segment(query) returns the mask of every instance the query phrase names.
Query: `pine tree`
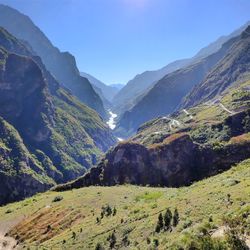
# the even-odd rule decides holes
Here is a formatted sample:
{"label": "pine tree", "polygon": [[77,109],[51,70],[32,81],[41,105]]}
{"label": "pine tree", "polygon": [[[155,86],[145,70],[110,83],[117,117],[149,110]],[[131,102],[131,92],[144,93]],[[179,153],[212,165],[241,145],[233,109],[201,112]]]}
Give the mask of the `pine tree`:
{"label": "pine tree", "polygon": [[114,206],[113,212],[113,216],[115,216],[117,212],[117,210]]}
{"label": "pine tree", "polygon": [[164,226],[162,213],[160,213],[158,217],[158,221],[155,229],[155,232],[159,233]]}
{"label": "pine tree", "polygon": [[176,207],[174,212],[173,219],[173,227],[176,227],[178,225],[179,221],[179,214],[177,209]]}
{"label": "pine tree", "polygon": [[164,224],[165,230],[170,230],[171,228],[172,214],[171,210],[168,208],[166,211],[165,215],[164,216]]}

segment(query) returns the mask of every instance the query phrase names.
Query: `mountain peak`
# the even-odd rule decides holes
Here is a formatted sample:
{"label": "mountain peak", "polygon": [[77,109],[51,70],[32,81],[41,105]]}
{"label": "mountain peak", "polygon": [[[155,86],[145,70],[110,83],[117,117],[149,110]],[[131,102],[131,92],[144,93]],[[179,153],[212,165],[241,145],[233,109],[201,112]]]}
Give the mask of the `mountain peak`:
{"label": "mountain peak", "polygon": [[242,39],[249,37],[250,35],[250,24],[242,33],[241,38],[244,38]]}

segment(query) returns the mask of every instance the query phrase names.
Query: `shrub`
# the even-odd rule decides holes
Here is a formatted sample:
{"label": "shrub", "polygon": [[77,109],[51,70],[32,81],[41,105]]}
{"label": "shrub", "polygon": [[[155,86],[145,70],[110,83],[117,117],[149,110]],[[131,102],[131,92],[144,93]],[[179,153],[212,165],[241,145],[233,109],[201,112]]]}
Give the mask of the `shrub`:
{"label": "shrub", "polygon": [[183,225],[183,229],[185,229],[191,226],[192,225],[192,221],[190,220],[186,220]]}
{"label": "shrub", "polygon": [[12,210],[11,209],[7,209],[5,212],[6,214],[11,213],[12,213]]}
{"label": "shrub", "polygon": [[114,206],[113,212],[113,216],[115,216],[117,212],[117,210]]}
{"label": "shrub", "polygon": [[159,246],[159,240],[158,239],[154,239],[153,242],[154,246],[157,247]]}
{"label": "shrub", "polygon": [[54,197],[55,198],[51,201],[54,202],[58,202],[64,199],[63,198],[62,196],[58,196]]}
{"label": "shrub", "polygon": [[95,246],[95,250],[104,250],[104,249],[100,243],[97,243],[96,248]]}
{"label": "shrub", "polygon": [[122,245],[126,247],[128,247],[130,244],[130,242],[127,235],[126,234],[122,240]]}
{"label": "shrub", "polygon": [[116,237],[114,232],[110,235],[109,236],[107,239],[108,242],[109,240],[110,245],[108,246],[112,249],[115,247],[116,243]]}

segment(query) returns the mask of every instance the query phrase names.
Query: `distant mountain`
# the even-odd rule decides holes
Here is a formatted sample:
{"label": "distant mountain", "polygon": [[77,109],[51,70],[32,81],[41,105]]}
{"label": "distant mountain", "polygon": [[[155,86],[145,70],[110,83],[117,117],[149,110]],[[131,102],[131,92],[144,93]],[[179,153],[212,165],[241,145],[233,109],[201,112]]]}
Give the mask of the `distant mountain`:
{"label": "distant mountain", "polygon": [[0,26],[4,27],[7,30],[17,38],[28,42],[32,49],[42,60],[46,67],[57,80],[61,84],[69,89],[76,96],[83,102],[98,112],[102,117],[106,117],[106,113],[101,100],[97,93],[93,89],[87,78],[81,77],[76,64],[75,59],[69,52],[60,52],[58,48],[54,47],[53,45],[40,29],[33,23],[29,17],[24,15],[16,10],[7,6],[0,4]]}
{"label": "distant mountain", "polygon": [[198,59],[193,59],[194,63],[190,64],[187,66],[168,74],[160,80],[147,92],[139,98],[134,106],[122,114],[117,125],[116,131],[119,136],[123,136],[130,135],[135,132],[140,125],[158,116],[167,115],[172,112],[177,108],[181,101],[192,89],[196,85],[200,83],[209,72],[226,54],[237,37],[233,37],[227,42],[216,52],[206,57]]}
{"label": "distant mountain", "polygon": [[112,100],[115,95],[119,90],[117,87],[114,87],[110,85],[107,85],[94,77],[91,75],[83,72],[79,73],[84,77],[87,78],[92,85],[95,90],[99,95],[102,99],[103,103],[107,105],[109,101],[109,105],[111,105]]}
{"label": "distant mountain", "polygon": [[205,78],[202,82],[195,86],[195,88],[187,96],[184,100],[181,106],[186,108],[192,106],[196,105],[202,102],[208,101],[215,97],[219,95],[232,84],[239,83],[250,77],[250,25],[237,39],[234,44],[230,49],[227,54]]}
{"label": "distant mountain", "polygon": [[122,84],[118,84],[120,83],[116,84],[112,84],[108,86],[114,87],[119,90],[120,90],[126,85]]}
{"label": "distant mountain", "polygon": [[180,60],[174,62],[169,64],[161,69],[153,71],[147,71],[143,73],[138,75],[133,79],[128,82],[118,93],[114,98],[113,104],[117,113],[121,114],[128,110],[132,108],[151,87],[158,81],[166,75],[174,71],[197,62],[203,58],[217,51],[221,48],[222,44],[227,41],[233,37],[238,36],[250,23],[250,21],[237,30],[226,36],[221,37],[214,42],[199,51],[193,58]]}
{"label": "distant mountain", "polygon": [[0,27],[0,153],[0,172],[1,184],[0,204],[24,198],[40,191],[44,191],[56,183],[60,183],[71,180],[81,175],[89,168],[97,163],[99,157],[112,145],[116,142],[107,126],[96,112],[80,102],[57,82],[53,76],[47,70],[38,56],[33,56],[31,51],[22,43],[5,30]]}
{"label": "distant mountain", "polygon": [[159,70],[153,71],[147,71],[143,73],[138,75],[133,79],[128,82],[114,97],[113,101],[114,109],[117,113],[121,114],[127,110],[128,110],[134,105],[135,105],[141,95],[145,92],[151,87],[160,79],[167,74],[184,66],[190,61],[188,60],[182,60],[171,63],[165,67]]}
{"label": "distant mountain", "polygon": [[168,74],[155,84],[130,110],[125,112],[121,117],[118,123],[117,131],[118,135],[122,136],[126,135],[126,131],[130,135],[136,131],[140,125],[152,119],[163,115],[167,115],[173,112],[181,102],[182,98],[186,96],[196,84],[200,83],[207,74],[215,65],[218,62],[223,58],[233,41],[232,41],[215,53],[207,57],[202,59],[198,62]]}

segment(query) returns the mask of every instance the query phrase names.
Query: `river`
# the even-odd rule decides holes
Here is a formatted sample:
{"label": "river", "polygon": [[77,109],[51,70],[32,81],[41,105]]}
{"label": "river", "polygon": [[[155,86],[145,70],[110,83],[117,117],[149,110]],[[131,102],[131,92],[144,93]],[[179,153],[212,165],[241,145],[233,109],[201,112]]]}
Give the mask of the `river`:
{"label": "river", "polygon": [[[114,130],[116,127],[116,121],[115,119],[117,118],[117,114],[113,113],[110,109],[108,112],[110,116],[108,122],[107,120],[107,124],[111,130]],[[117,137],[117,140],[120,142],[124,140],[125,139],[123,139],[119,137]]]}
{"label": "river", "polygon": [[111,130],[114,130],[116,126],[116,123],[115,118],[117,118],[117,114],[113,113],[110,109],[108,112],[110,116],[108,121],[107,122],[107,123]]}

